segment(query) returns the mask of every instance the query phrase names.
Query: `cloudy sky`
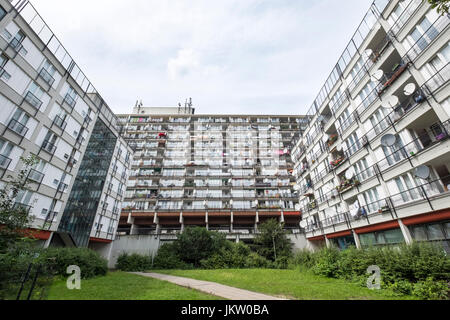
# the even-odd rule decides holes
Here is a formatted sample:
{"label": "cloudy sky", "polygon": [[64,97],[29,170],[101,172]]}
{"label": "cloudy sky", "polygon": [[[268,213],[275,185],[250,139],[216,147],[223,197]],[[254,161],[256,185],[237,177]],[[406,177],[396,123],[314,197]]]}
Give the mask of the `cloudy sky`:
{"label": "cloudy sky", "polygon": [[152,0],[36,0],[31,1],[115,113],[130,113],[137,99],[142,99],[145,106],[174,106],[192,96],[197,113],[300,114],[306,112],[368,9],[373,0]]}

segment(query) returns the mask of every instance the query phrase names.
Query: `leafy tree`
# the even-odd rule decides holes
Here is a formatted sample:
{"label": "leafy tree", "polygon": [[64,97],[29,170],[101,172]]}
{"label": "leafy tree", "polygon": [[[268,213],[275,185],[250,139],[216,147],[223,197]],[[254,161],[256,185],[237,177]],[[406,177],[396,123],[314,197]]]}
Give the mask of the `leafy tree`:
{"label": "leafy tree", "polygon": [[175,244],[179,255],[182,261],[192,264],[197,267],[200,266],[200,261],[209,257],[227,245],[227,241],[225,235],[215,232],[208,231],[207,229],[200,227],[187,227],[182,234],[178,236],[178,240]]}
{"label": "leafy tree", "polygon": [[428,0],[428,1],[431,5],[432,9],[437,8],[437,12],[442,15],[448,14],[449,13],[450,5],[450,0]]}
{"label": "leafy tree", "polygon": [[35,156],[31,156],[28,158],[20,158],[24,165],[24,166],[15,179],[9,175],[6,184],[0,188],[0,253],[4,253],[9,247],[23,238],[31,236],[25,232],[26,228],[33,219],[33,217],[29,215],[29,210],[23,206],[16,204],[16,199],[19,193],[26,190],[28,183],[27,177],[32,167],[36,165],[38,161]]}
{"label": "leafy tree", "polygon": [[264,223],[259,226],[260,233],[256,236],[254,242],[257,246],[257,250],[259,254],[267,259],[274,261],[281,258],[291,256],[293,244],[288,238],[285,231],[283,229],[283,224],[280,224],[276,219],[271,219]]}

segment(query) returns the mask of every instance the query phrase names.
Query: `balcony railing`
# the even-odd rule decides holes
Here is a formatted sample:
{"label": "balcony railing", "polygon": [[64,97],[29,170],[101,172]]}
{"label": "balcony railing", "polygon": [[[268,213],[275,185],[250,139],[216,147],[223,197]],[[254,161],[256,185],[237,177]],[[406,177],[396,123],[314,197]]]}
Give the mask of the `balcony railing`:
{"label": "balcony railing", "polygon": [[447,176],[446,178],[440,179],[422,184],[391,196],[362,205],[358,210],[350,212],[340,213],[313,224],[309,224],[306,230],[310,232],[326,227],[335,226],[344,223],[350,223],[362,219],[367,219],[368,224],[370,224],[369,217],[382,214],[389,214],[393,217],[396,212],[401,206],[408,205],[413,205],[418,202],[427,201],[431,206],[431,201],[434,197],[449,193],[449,192],[443,184],[442,181],[448,178]]}
{"label": "balcony railing", "polygon": [[42,149],[46,151],[51,154],[54,154],[56,150],[56,145],[47,140],[45,140],[42,145]]}
{"label": "balcony railing", "polygon": [[14,132],[20,136],[23,137],[26,135],[29,129],[27,127],[16,120],[12,118],[8,125],[8,129],[12,130]]}
{"label": "balcony railing", "polygon": [[450,15],[445,15],[439,17],[425,32],[408,51],[407,54],[408,58],[413,62],[422,52],[426,50],[432,41],[449,25],[450,21]]}
{"label": "balcony railing", "polygon": [[12,159],[9,158],[3,155],[0,155],[0,169],[4,169],[4,170],[8,169],[9,166],[12,160]]}
{"label": "balcony railing", "polygon": [[399,63],[394,66],[392,72],[385,73],[380,81],[380,83],[377,88],[378,94],[378,95],[382,95],[403,73],[409,67],[410,63],[410,62],[405,59],[406,60],[401,60]]}
{"label": "balcony railing", "polygon": [[39,184],[42,182],[45,175],[43,173],[36,171],[38,170],[31,169],[28,174],[27,179],[30,180]]}
{"label": "balcony railing", "polygon": [[347,90],[344,90],[340,96],[336,99],[336,102],[330,102],[330,104],[331,110],[333,114],[336,114],[341,108],[349,99],[347,92]]}
{"label": "balcony railing", "polygon": [[448,63],[429,79],[427,81],[424,85],[425,90],[430,94],[434,93],[435,92],[450,80],[450,63]]}
{"label": "balcony railing", "polygon": [[54,119],[53,124],[54,124],[60,128],[60,129],[65,130],[66,126],[67,126],[67,122],[62,118],[58,115],[56,115]]}
{"label": "balcony railing", "polygon": [[64,98],[63,103],[64,103],[68,104],[71,108],[72,109],[74,108],[76,104],[76,100],[68,93],[67,93]]}
{"label": "balcony railing", "polygon": [[11,75],[7,72],[5,71],[3,67],[0,67],[0,78],[6,81],[8,81],[11,77]]}
{"label": "balcony railing", "polygon": [[26,55],[28,53],[26,49],[24,48],[22,44],[17,38],[13,38],[9,43],[9,46],[14,49],[17,53],[23,53],[21,54]]}
{"label": "balcony railing", "polygon": [[[398,146],[397,149],[389,154],[382,160],[377,163],[378,168],[383,171],[404,160],[409,159],[417,155],[423,151],[428,149],[437,144],[448,139],[450,130],[450,120],[443,123],[440,123],[439,126],[441,133],[434,137],[434,139],[430,139],[428,133],[421,135],[409,143],[403,146]],[[425,144],[426,139],[430,141]]]}
{"label": "balcony railing", "polygon": [[39,73],[39,77],[42,79],[51,87],[55,81],[55,80],[48,71],[44,68],[43,67]]}
{"label": "balcony railing", "polygon": [[380,58],[383,54],[386,49],[392,44],[392,40],[390,36],[388,35],[386,35],[381,42],[377,44],[377,45],[370,56],[371,61],[374,63],[376,63]]}
{"label": "balcony railing", "polygon": [[374,64],[372,60],[371,59],[367,59],[367,60],[348,85],[348,88],[349,92],[353,92],[354,89],[360,84],[364,77],[368,74],[369,70],[373,65]]}
{"label": "balcony railing", "polygon": [[58,192],[63,193],[67,190],[68,186],[68,185],[62,182],[60,182],[57,189]]}
{"label": "balcony railing", "polygon": [[364,136],[359,139],[346,150],[344,152],[345,156],[348,158],[360,150],[369,143],[369,142],[366,136]]}
{"label": "balcony railing", "polygon": [[423,1],[421,0],[412,0],[409,4],[400,15],[393,25],[390,30],[394,35],[397,35],[398,33],[408,21],[414,12],[419,6]]}
{"label": "balcony railing", "polygon": [[17,202],[13,205],[13,209],[18,210],[22,210],[28,213],[29,213],[32,207],[30,205],[24,204]]}
{"label": "balcony railing", "polygon": [[341,135],[342,137],[343,134],[350,126],[358,121],[359,121],[359,116],[357,110],[356,110],[350,114],[342,123],[340,127],[337,131],[338,131],[339,135]]}
{"label": "balcony railing", "polygon": [[33,107],[37,110],[39,110],[43,103],[40,99],[39,99],[30,91],[28,91],[25,96],[25,101],[27,102]]}

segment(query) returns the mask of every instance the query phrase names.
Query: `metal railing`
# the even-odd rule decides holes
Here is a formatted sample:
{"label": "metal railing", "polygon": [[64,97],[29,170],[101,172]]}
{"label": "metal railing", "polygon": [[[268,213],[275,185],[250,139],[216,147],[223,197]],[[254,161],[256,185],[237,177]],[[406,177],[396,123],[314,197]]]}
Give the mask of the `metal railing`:
{"label": "metal railing", "polygon": [[66,126],[67,126],[67,122],[62,118],[58,115],[56,115],[54,119],[53,124],[54,124],[60,128],[60,129],[65,130]]}
{"label": "metal railing", "polygon": [[0,154],[0,169],[8,169],[9,166],[12,160],[12,159],[9,158],[5,156]]}
{"label": "metal railing", "polygon": [[38,170],[31,169],[28,174],[27,179],[30,180],[39,184],[42,182],[45,175],[43,173],[36,171]]}
{"label": "metal railing", "polygon": [[445,66],[438,71],[431,77],[430,77],[424,85],[424,90],[428,91],[427,92],[427,93],[432,94],[449,81],[450,77],[450,63],[447,63]]}
{"label": "metal railing", "polygon": [[29,129],[26,126],[14,119],[11,119],[8,125],[8,129],[9,129],[13,131],[20,136],[23,137],[26,135]]}
{"label": "metal railing", "polygon": [[43,102],[39,99],[30,91],[28,91],[25,96],[24,98],[26,102],[27,102],[33,107],[37,110],[39,110],[43,103]]}
{"label": "metal railing", "polygon": [[411,63],[407,58],[402,59],[393,67],[393,71],[385,73],[380,81],[380,83],[377,87],[378,95],[382,95],[389,87],[393,85],[398,78],[404,73]]}
{"label": "metal railing", "polygon": [[68,104],[71,108],[72,109],[74,108],[76,104],[76,100],[68,93],[67,93],[64,98],[63,103],[64,103]]}
{"label": "metal railing", "polygon": [[47,140],[45,140],[42,145],[42,149],[46,151],[51,154],[54,154],[56,150],[56,145]]}
{"label": "metal railing", "polygon": [[42,79],[51,87],[55,81],[55,80],[48,71],[44,68],[42,68],[38,75]]}

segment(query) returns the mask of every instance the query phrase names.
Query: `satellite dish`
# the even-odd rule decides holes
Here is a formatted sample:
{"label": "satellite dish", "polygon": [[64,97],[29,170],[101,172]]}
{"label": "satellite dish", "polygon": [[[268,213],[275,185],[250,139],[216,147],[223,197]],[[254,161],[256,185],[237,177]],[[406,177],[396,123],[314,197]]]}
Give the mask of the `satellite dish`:
{"label": "satellite dish", "polygon": [[420,165],[422,166],[417,167],[415,171],[415,176],[417,177],[425,180],[429,178],[431,174],[431,171],[429,167],[424,165]]}
{"label": "satellite dish", "polygon": [[302,188],[297,184],[295,184],[293,188],[294,188],[295,191],[298,191]]}
{"label": "satellite dish", "polygon": [[325,143],[327,143],[330,138],[331,137],[327,134],[324,134],[322,142],[323,141]]}
{"label": "satellite dish", "polygon": [[410,83],[406,85],[404,89],[404,95],[406,96],[410,96],[414,93],[416,89],[416,85],[414,83]]}
{"label": "satellite dish", "polygon": [[336,149],[339,153],[340,152],[343,150],[342,144],[340,142],[338,145],[337,143]]}
{"label": "satellite dish", "polygon": [[391,147],[396,144],[397,138],[395,135],[391,134],[387,134],[381,138],[381,145],[387,147]]}
{"label": "satellite dish", "polygon": [[351,168],[347,170],[345,174],[345,178],[348,180],[354,179],[352,178],[354,177],[356,173],[354,169],[354,168]]}
{"label": "satellite dish", "polygon": [[391,109],[397,106],[399,102],[399,98],[397,96],[393,95],[381,104],[382,107],[387,109]]}
{"label": "satellite dish", "polygon": [[296,204],[295,207],[295,208],[298,212],[301,208],[300,204]]}
{"label": "satellite dish", "polygon": [[303,220],[300,222],[300,227],[302,228],[306,228],[307,226],[307,222]]}
{"label": "satellite dish", "polygon": [[365,54],[369,57],[373,54],[373,50],[369,48],[365,50]]}
{"label": "satellite dish", "polygon": [[372,74],[371,79],[371,81],[374,82],[380,81],[384,74],[384,71],[380,69],[376,71]]}

